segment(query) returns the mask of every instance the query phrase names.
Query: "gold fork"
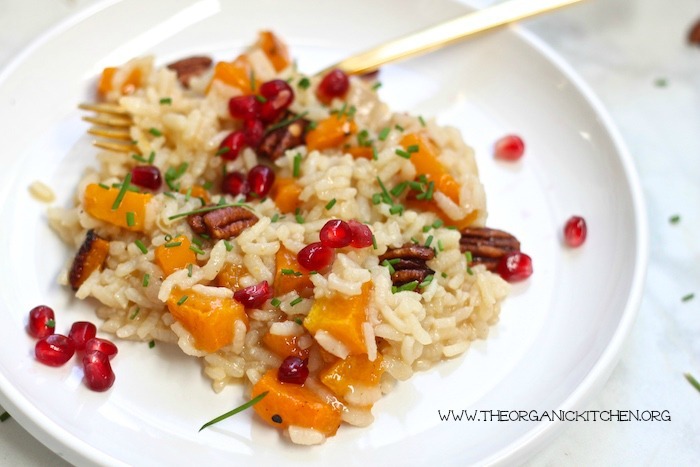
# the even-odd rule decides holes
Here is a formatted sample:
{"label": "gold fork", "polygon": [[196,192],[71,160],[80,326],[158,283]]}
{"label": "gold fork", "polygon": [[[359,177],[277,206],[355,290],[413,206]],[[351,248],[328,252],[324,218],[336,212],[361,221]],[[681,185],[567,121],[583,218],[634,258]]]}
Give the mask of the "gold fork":
{"label": "gold fork", "polygon": [[[425,53],[454,43],[474,34],[578,2],[583,0],[508,0],[499,4],[479,10],[392,41],[348,58],[321,71],[317,75],[323,74],[335,68],[339,68],[349,74],[358,74],[374,71],[381,65]],[[119,152],[139,152],[129,133],[129,128],[133,122],[129,113],[117,104],[103,103],[84,103],[79,105],[81,109],[94,112],[95,116],[87,116],[82,119],[95,124],[87,132],[98,137],[93,143],[97,147]]]}

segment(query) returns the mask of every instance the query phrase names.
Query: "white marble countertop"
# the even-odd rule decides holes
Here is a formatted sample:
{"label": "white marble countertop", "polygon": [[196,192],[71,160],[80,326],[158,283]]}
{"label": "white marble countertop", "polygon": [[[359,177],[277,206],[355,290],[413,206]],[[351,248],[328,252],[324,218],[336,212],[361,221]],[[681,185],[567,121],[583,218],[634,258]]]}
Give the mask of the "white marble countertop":
{"label": "white marble countertop", "polygon": [[[561,435],[529,462],[533,465],[697,465],[700,454],[700,394],[683,378],[686,371],[700,378],[700,239],[700,94],[700,47],[689,46],[686,37],[691,24],[700,19],[700,0],[592,0],[551,16],[528,21],[525,25],[564,57],[589,84],[610,112],[625,139],[637,167],[646,199],[650,229],[650,259],[645,291],[638,318],[625,345],[619,363],[605,387],[588,405],[591,410],[625,409],[668,410],[673,418],[670,422],[569,423]],[[91,4],[94,0],[1,0],[0,5],[0,68],[40,33],[63,18]],[[12,418],[0,424],[0,465],[67,465],[64,461],[34,439]],[[493,0],[479,0],[466,3],[484,7]],[[681,217],[678,223],[668,221],[674,214]],[[698,296],[686,301],[681,298],[692,293]]]}

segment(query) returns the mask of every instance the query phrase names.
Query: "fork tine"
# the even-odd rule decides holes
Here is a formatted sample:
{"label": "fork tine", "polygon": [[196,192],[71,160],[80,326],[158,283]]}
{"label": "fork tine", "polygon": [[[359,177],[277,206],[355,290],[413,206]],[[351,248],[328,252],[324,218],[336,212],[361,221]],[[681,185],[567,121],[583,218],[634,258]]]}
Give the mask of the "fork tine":
{"label": "fork tine", "polygon": [[96,136],[111,139],[131,141],[131,136],[128,130],[123,128],[91,127],[88,131],[88,133]]}
{"label": "fork tine", "polygon": [[128,117],[129,115],[128,111],[123,108],[117,104],[109,103],[82,103],[78,105],[80,109],[91,111],[98,113],[104,113],[121,116]]}
{"label": "fork tine", "polygon": [[131,142],[113,142],[97,140],[93,141],[93,145],[100,148],[113,151],[126,153],[131,152],[138,152],[136,146]]}
{"label": "fork tine", "polygon": [[86,116],[81,117],[83,120],[100,126],[113,127],[128,127],[132,125],[131,119],[117,116],[105,115],[99,115],[94,117]]}

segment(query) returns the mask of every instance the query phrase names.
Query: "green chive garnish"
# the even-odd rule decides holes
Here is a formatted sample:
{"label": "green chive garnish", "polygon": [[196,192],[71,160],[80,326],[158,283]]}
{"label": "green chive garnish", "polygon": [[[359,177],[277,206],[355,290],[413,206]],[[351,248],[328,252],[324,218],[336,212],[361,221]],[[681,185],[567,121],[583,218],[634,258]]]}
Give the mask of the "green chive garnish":
{"label": "green chive garnish", "polygon": [[162,132],[159,130],[155,128],[151,128],[147,131],[154,136],[158,137],[162,136]]}
{"label": "green chive garnish", "polygon": [[154,348],[155,346],[155,342],[156,341],[153,340],[149,341],[148,345],[150,349]]}
{"label": "green chive garnish", "polygon": [[125,195],[131,181],[132,175],[130,171],[126,176],[118,194],[117,195],[111,209],[114,210],[118,209]]}
{"label": "green chive garnish", "polygon": [[140,311],[140,307],[136,307],[135,311],[133,313],[129,318],[131,320],[135,319],[139,313]]}
{"label": "green chive garnish", "polygon": [[421,116],[418,117],[420,123],[422,127],[426,127],[426,123],[423,117]]}
{"label": "green chive garnish", "polygon": [[172,104],[172,99],[169,97],[165,97],[167,98],[161,98],[159,102],[162,105],[168,105]]}
{"label": "green chive garnish", "polygon": [[188,273],[188,277],[192,277],[193,268],[193,264],[189,263],[191,264],[188,264],[187,269]]}
{"label": "green chive garnish", "polygon": [[197,254],[199,255],[203,255],[206,253],[203,250],[195,245],[190,245],[189,249],[193,251]]}
{"label": "green chive garnish", "polygon": [[401,132],[405,131],[404,130],[404,129],[401,125],[397,124],[395,125],[395,129]]}
{"label": "green chive garnish", "polygon": [[135,160],[139,162],[145,163],[149,162],[147,160],[140,155],[138,154],[133,154],[131,157]]}
{"label": "green chive garnish", "polygon": [[424,245],[426,247],[430,247],[431,244],[433,240],[433,235],[429,235],[426,240],[426,241]]}
{"label": "green chive garnish", "polygon": [[682,302],[687,302],[693,299],[695,295],[694,293],[690,293],[685,295],[681,298]]}
{"label": "green chive garnish", "polygon": [[293,177],[298,178],[300,175],[302,157],[301,153],[297,153],[294,157],[293,162]]}
{"label": "green chive garnish", "polygon": [[378,139],[381,141],[385,141],[386,140],[391,129],[388,127],[383,129],[382,129],[378,135]]}
{"label": "green chive garnish", "polygon": [[178,300],[177,305],[181,305],[189,298],[187,297],[189,296],[185,295]]}
{"label": "green chive garnish", "polygon": [[204,213],[223,208],[228,207],[240,207],[249,208],[247,204],[241,203],[226,203],[224,198],[222,197],[217,205],[213,206],[208,206],[198,209],[177,214],[168,217],[168,220],[173,220],[179,218],[186,217],[190,215]]}
{"label": "green chive garnish", "polygon": [[249,401],[232,410],[213,419],[203,425],[199,430],[200,431],[208,427],[245,410],[253,406],[262,400],[268,393],[268,391],[265,391]]}
{"label": "green chive garnish", "polygon": [[382,83],[381,82],[377,82],[372,86],[372,90],[376,90],[375,91],[379,89],[382,85]]}
{"label": "green chive garnish", "polygon": [[145,273],[142,280],[142,285],[143,287],[147,287],[149,284],[150,278],[150,274],[146,273]]}
{"label": "green chive garnish", "polygon": [[372,241],[373,249],[377,250],[376,249],[378,248],[375,236],[374,235],[373,233],[372,236]]}
{"label": "green chive garnish", "polygon": [[673,215],[669,218],[669,222],[672,224],[676,224],[680,222],[680,215],[676,214],[674,215]]}
{"label": "green chive garnish", "polygon": [[325,209],[328,210],[329,210],[336,204],[337,200],[334,198],[333,198],[325,205]]}
{"label": "green chive garnish", "polygon": [[300,88],[305,90],[309,88],[311,83],[310,84],[310,80],[306,77],[304,77],[299,80],[298,85]]}
{"label": "green chive garnish", "polygon": [[143,254],[146,254],[148,251],[147,247],[145,246],[141,240],[137,239],[134,243],[140,249]]}
{"label": "green chive garnish", "polygon": [[183,244],[181,243],[183,242],[179,241],[177,242],[172,242],[164,244],[165,249],[166,248],[170,248],[177,247]]}
{"label": "green chive garnish", "polygon": [[407,147],[406,150],[409,153],[414,153],[419,151],[419,145],[411,145]]}
{"label": "green chive garnish", "polygon": [[700,392],[700,382],[699,382],[689,373],[685,373],[684,375],[687,381],[699,392]]}
{"label": "green chive garnish", "polygon": [[273,307],[276,307],[280,305],[281,303],[281,301],[277,298],[276,297],[272,299],[270,303]]}
{"label": "green chive garnish", "polygon": [[300,224],[304,224],[305,221],[303,217],[301,216],[299,207],[295,211],[295,220]]}
{"label": "green chive garnish", "polygon": [[51,328],[55,328],[55,320],[52,319],[48,319],[46,323],[46,327]]}
{"label": "green chive garnish", "polygon": [[409,152],[400,149],[396,149],[395,152],[395,154],[406,159],[410,159],[411,155]]}
{"label": "green chive garnish", "polygon": [[230,252],[232,250],[233,246],[228,240],[224,240],[224,244],[227,251],[228,252]]}
{"label": "green chive garnish", "polygon": [[130,211],[126,213],[126,220],[127,226],[131,227],[135,225],[135,213]]}
{"label": "green chive garnish", "polygon": [[273,131],[280,128],[284,127],[292,123],[297,120],[301,119],[306,116],[308,112],[304,111],[304,112],[289,118],[281,121],[275,124],[271,125],[267,128],[265,133],[268,134]]}
{"label": "green chive garnish", "polygon": [[290,302],[290,306],[295,306],[295,305],[300,303],[304,300],[303,299],[302,297],[298,297],[296,298]]}

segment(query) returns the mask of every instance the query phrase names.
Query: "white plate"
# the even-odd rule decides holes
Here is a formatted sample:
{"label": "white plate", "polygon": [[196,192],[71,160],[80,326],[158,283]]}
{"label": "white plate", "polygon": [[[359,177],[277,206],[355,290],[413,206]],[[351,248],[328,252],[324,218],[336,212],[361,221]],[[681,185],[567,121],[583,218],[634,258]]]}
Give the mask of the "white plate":
{"label": "white plate", "polygon": [[[365,429],[344,427],[321,447],[293,447],[247,412],[198,434],[199,425],[245,400],[239,387],[214,395],[195,361],[164,345],[151,350],[143,343],[120,343],[120,354],[114,362],[117,382],[107,394],[87,391],[74,364],[54,369],[33,361],[33,342],[24,331],[28,309],[42,302],[54,306],[61,331],[75,320],[93,317],[89,304],[80,303],[55,284],[58,271],[72,255],[46,227],[45,206],[31,198],[26,187],[37,179],[55,188],[59,203],[68,204],[82,168],[95,159],[76,105],[92,98],[95,77],[104,66],[119,64],[136,55],[155,53],[161,62],[200,52],[230,58],[262,28],[272,28],[290,43],[301,69],[311,72],[355,51],[464,12],[464,6],[447,0],[255,1],[128,0],[102,3],[47,33],[0,74],[0,127],[4,129],[0,191],[3,255],[0,325],[0,403],[37,438],[71,462],[82,464],[161,464],[286,463],[410,463],[465,463],[521,460],[549,439],[559,424],[547,422],[441,422],[437,410],[562,410],[579,408],[608,376],[638,308],[646,262],[647,232],[640,189],[630,159],[604,111],[582,82],[541,43],[514,27],[424,57],[384,68],[382,95],[394,108],[437,117],[441,123],[457,126],[475,148],[489,199],[490,225],[515,233],[534,260],[535,273],[528,282],[516,285],[489,340],[474,344],[465,357],[449,361],[402,384],[375,406],[376,423]],[[522,135],[528,147],[524,159],[516,164],[497,163],[490,154],[493,140],[510,131]],[[560,230],[572,213],[585,216],[591,233],[584,247],[573,251],[561,246]]]}

